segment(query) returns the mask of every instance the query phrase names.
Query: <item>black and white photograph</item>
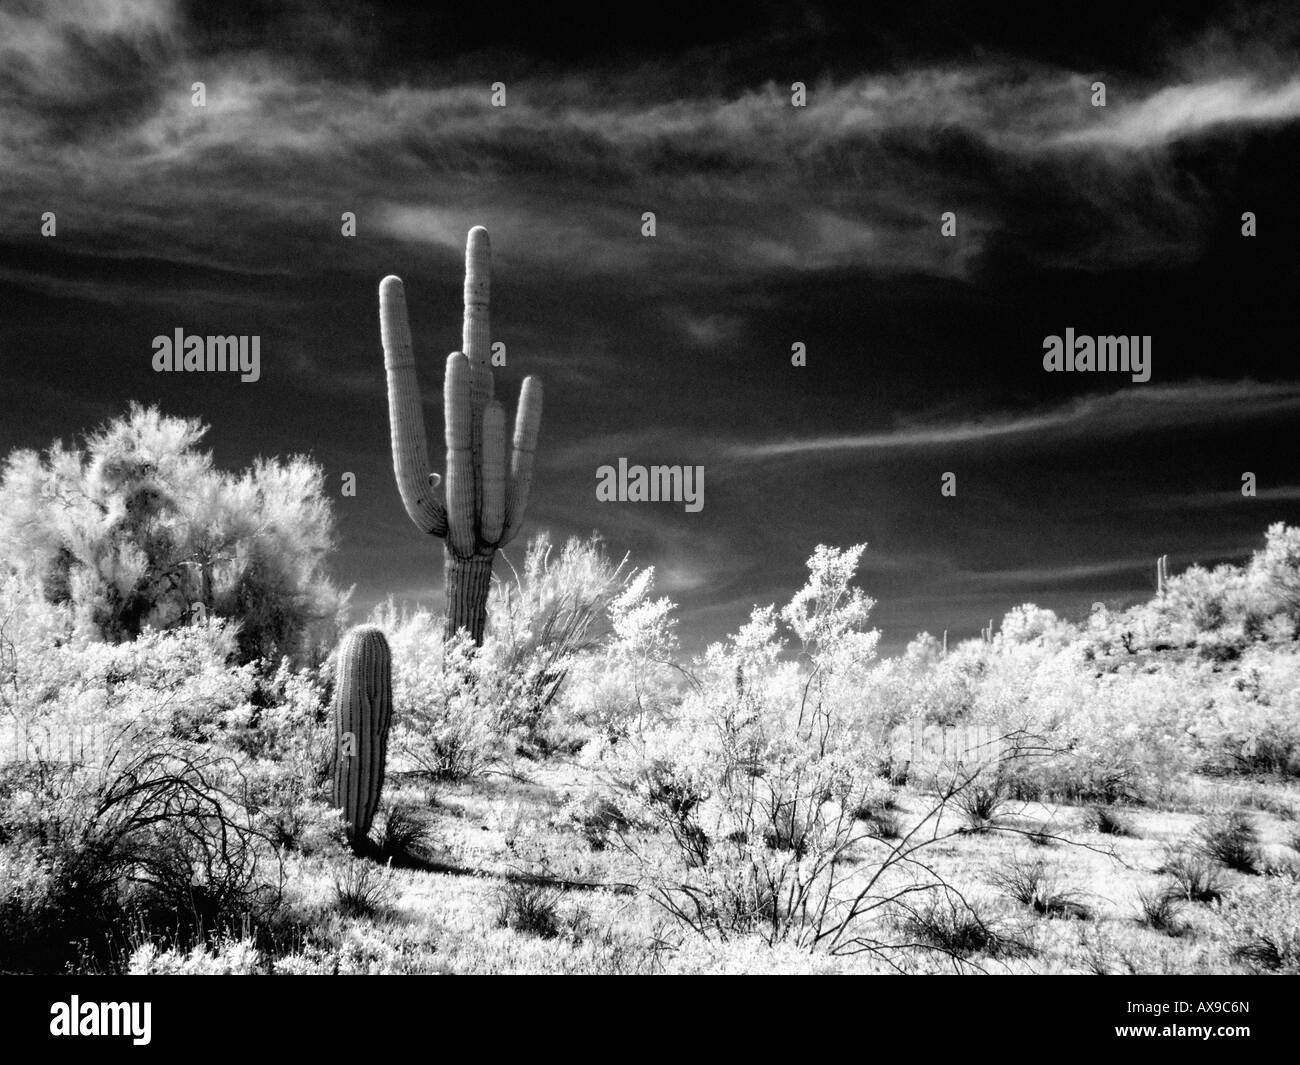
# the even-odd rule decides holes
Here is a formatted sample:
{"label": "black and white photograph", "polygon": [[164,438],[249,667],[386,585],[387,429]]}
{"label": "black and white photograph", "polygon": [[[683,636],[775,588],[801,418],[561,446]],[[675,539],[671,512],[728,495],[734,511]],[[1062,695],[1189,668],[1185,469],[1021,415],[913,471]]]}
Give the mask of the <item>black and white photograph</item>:
{"label": "black and white photograph", "polygon": [[[1054,996],[1057,976],[1215,977],[1213,995],[1145,996],[1093,1025],[1109,1039],[1250,1040],[1254,990],[1300,970],[1300,12],[1291,2],[1014,3],[789,1],[713,7],[293,0],[0,0],[0,973],[17,978],[224,975],[860,975],[1011,976]],[[52,1041],[150,1043],[148,1013],[74,989],[31,1022]]]}

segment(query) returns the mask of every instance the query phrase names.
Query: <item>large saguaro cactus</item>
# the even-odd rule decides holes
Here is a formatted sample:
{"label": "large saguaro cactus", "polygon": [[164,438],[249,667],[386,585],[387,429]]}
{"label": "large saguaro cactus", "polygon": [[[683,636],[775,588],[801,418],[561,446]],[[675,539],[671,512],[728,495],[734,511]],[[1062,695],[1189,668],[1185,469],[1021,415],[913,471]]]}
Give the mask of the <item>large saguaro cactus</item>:
{"label": "large saguaro cactus", "polygon": [[376,626],[364,625],[351,629],[340,642],[334,700],[335,741],[333,805],[342,811],[348,839],[355,849],[365,840],[378,806],[385,773],[388,735],[392,712],[391,654],[384,633]]}
{"label": "large saguaro cactus", "polygon": [[386,276],[380,284],[381,335],[385,358],[394,471],[405,510],[420,531],[445,538],[446,633],[467,629],[476,644],[482,643],[493,560],[498,549],[509,543],[519,531],[527,504],[542,405],[542,383],[532,375],[524,379],[518,404],[511,452],[507,463],[504,408],[493,396],[489,326],[490,246],[486,229],[476,225],[467,236],[462,352],[453,352],[446,361],[444,392],[446,502],[439,498],[440,476],[431,472],[403,286],[398,276]]}

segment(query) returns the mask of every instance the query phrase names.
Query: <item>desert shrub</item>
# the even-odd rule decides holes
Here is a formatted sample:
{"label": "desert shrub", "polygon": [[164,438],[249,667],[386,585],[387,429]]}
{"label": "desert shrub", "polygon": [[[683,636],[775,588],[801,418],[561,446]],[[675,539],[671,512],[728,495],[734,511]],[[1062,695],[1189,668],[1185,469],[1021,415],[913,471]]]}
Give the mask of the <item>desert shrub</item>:
{"label": "desert shrub", "polygon": [[1161,608],[1166,617],[1176,618],[1181,615],[1191,621],[1201,637],[1232,627],[1240,618],[1239,608],[1245,589],[1245,578],[1238,566],[1222,565],[1210,570],[1194,564],[1181,573],[1171,576]]}
{"label": "desert shrub", "polygon": [[1199,847],[1207,856],[1230,869],[1247,873],[1257,873],[1260,858],[1258,830],[1250,816],[1242,811],[1234,810],[1227,812],[1209,815],[1198,824],[1195,834]]}
{"label": "desert shrub", "polygon": [[552,939],[561,935],[562,925],[559,913],[560,892],[557,888],[523,880],[510,880],[501,885],[497,893],[497,925],[523,934],[532,935],[542,939]]}
{"label": "desert shrub", "polygon": [[883,735],[902,724],[913,721],[944,726],[953,724],[969,711],[986,667],[987,652],[983,645],[969,642],[943,656],[941,643],[928,633],[922,633],[909,643],[902,656],[883,660],[872,669],[860,695],[861,712]]}
{"label": "desert shrub", "polygon": [[423,609],[400,613],[391,602],[376,609],[369,620],[384,630],[391,649],[394,711],[390,742],[395,765],[422,773],[437,781],[463,781],[481,775],[500,756],[501,750],[494,728],[497,701],[511,680],[493,669],[495,658],[490,639],[478,652],[467,635],[461,632],[444,643],[442,619]]}
{"label": "desert shrub", "polygon": [[502,581],[491,599],[487,636],[480,648],[461,634],[444,641],[442,620],[424,609],[400,610],[391,601],[376,608],[369,620],[385,630],[393,654],[394,726],[391,740],[395,754],[410,768],[438,781],[464,781],[480,775],[516,747],[528,754],[543,755],[580,746],[557,707],[570,673],[603,636],[599,623],[626,580],[621,567],[609,561],[598,540],[570,540],[557,555],[544,535],[529,542],[522,570],[510,581]]}
{"label": "desert shrub", "polygon": [[1234,957],[1260,971],[1300,974],[1300,881],[1269,878],[1227,898],[1219,911]]}
{"label": "desert shrub", "polygon": [[334,739],[327,683],[320,669],[292,669],[284,659],[275,673],[259,673],[246,700],[220,715],[214,738],[238,761],[251,807],[257,811],[258,823],[277,845],[309,854],[339,848],[344,838],[340,815],[326,801]]}
{"label": "desert shrub", "polygon": [[326,745],[320,682],[308,671],[294,671],[285,664],[274,673],[228,664],[238,649],[232,627],[221,619],[142,635],[130,643],[107,644],[73,632],[45,645],[28,640],[29,631],[49,632],[47,612],[67,610],[28,603],[0,627],[0,850],[10,871],[23,869],[22,883],[0,884],[0,950],[5,968],[46,971],[62,968],[75,941],[93,966],[113,968],[128,945],[123,940],[129,927],[161,928],[178,947],[271,917],[279,906],[285,846],[324,850],[338,846],[338,817],[322,802],[320,766]]}
{"label": "desert shrub", "polygon": [[56,444],[43,455],[24,450],[11,453],[0,477],[0,563],[56,603],[68,604],[83,629],[109,641],[130,640],[148,628],[166,629],[212,614],[239,622],[236,639],[240,661],[292,655],[309,660],[333,641],[347,597],[331,583],[324,565],[334,542],[334,518],[319,466],[299,456],[284,462],[261,460],[239,475],[219,471],[199,445],[207,429],[197,421],[164,416],[156,409],[133,405],[128,414],[89,434],[80,448]]}
{"label": "desert shrub", "polygon": [[653,723],[615,747],[612,756],[626,797],[638,807],[641,820],[659,827],[675,843],[676,867],[646,861],[654,880],[653,897],[696,930],[723,935],[757,930],[773,942],[795,932],[816,935],[804,925],[831,865],[860,830],[852,813],[878,785],[863,740],[847,707],[875,652],[877,633],[865,629],[871,600],[848,585],[863,547],[841,552],[820,547],[810,563],[811,580],[780,615],[797,636],[808,663],[806,677],[796,662],[782,662],[775,609],[755,610],[749,624],[724,645],[714,645],[694,667],[695,684],[671,722]]}
{"label": "desert shrub", "polygon": [[[108,898],[92,889],[80,890],[64,876],[61,863],[53,862],[34,847],[13,845],[7,841],[0,845],[0,972],[58,972],[71,961],[67,943],[74,941],[88,941],[97,936],[120,914]],[[101,954],[107,944],[95,942],[88,945]],[[0,800],[8,796],[0,791]]]}
{"label": "desert shrub", "polygon": [[1246,571],[1247,580],[1254,597],[1254,607],[1259,613],[1272,616],[1280,615],[1291,622],[1290,631],[1279,631],[1278,635],[1285,639],[1295,639],[1296,623],[1300,621],[1300,527],[1292,527],[1280,522],[1272,524],[1267,530],[1264,547],[1254,553]]}
{"label": "desert shrub", "polygon": [[1300,775],[1300,650],[1294,647],[1254,646],[1243,654],[1237,669],[1231,676],[1207,679],[1207,686],[1213,685],[1214,701],[1197,719],[1195,729],[1208,768],[1221,771]]}
{"label": "desert shrub", "polygon": [[[862,715],[887,731],[904,722],[991,726],[1024,755],[1003,768],[1007,794],[1028,800],[1049,797],[1103,804],[1157,801],[1194,771],[1300,773],[1300,651],[1294,640],[1300,628],[1300,529],[1271,526],[1264,549],[1255,553],[1248,567],[1191,568],[1171,580],[1165,595],[1118,613],[1098,603],[1084,626],[1076,628],[1029,604],[1008,613],[992,643],[966,641],[945,655],[936,639],[922,633],[901,656],[876,665],[858,700]],[[1201,657],[1155,655],[1178,649],[1198,649]]]}
{"label": "desert shrub", "polygon": [[233,668],[227,665],[237,646],[232,625],[214,620],[161,633],[152,631],[129,643],[111,645],[76,636],[41,647],[28,644],[17,651],[11,642],[26,619],[0,621],[0,647],[11,647],[4,684],[0,686],[0,756],[17,761],[100,762],[111,747],[129,742],[136,736],[203,742],[224,738],[228,716],[237,712],[249,699],[257,681],[252,667]]}
{"label": "desert shrub", "polygon": [[114,751],[102,766],[92,768],[38,762],[6,767],[0,816],[0,848],[31,861],[28,885],[0,903],[6,921],[31,921],[28,930],[7,927],[0,952],[18,951],[4,960],[5,968],[44,968],[56,960],[60,942],[66,948],[69,936],[90,939],[92,952],[105,957],[121,945],[113,940],[131,913],[144,923],[162,923],[175,935],[216,934],[270,913],[279,901],[283,876],[280,858],[239,791],[237,773],[231,762],[171,741],[136,739],[130,750]]}
{"label": "desert shrub", "polygon": [[127,971],[130,975],[163,976],[182,975],[260,975],[271,971],[271,961],[250,938],[219,937],[213,943],[200,943],[188,949],[174,947],[162,947],[151,941],[146,941],[134,949],[129,956]]}
{"label": "desert shrub", "polygon": [[[922,815],[906,840],[888,842],[857,814],[879,810],[885,784],[880,775],[886,754],[873,722],[860,714],[860,697],[873,664],[878,633],[867,626],[872,601],[850,583],[864,547],[842,550],[819,547],[809,562],[809,580],[784,609],[756,608],[741,631],[709,649],[690,666],[691,687],[667,719],[647,722],[616,743],[595,744],[583,755],[604,767],[621,805],[636,823],[658,831],[629,833],[619,839],[640,865],[648,895],[689,931],[724,940],[746,935],[832,953],[870,952],[889,963],[895,953],[888,907],[895,893],[872,890],[896,866],[910,868],[917,850],[945,837],[938,828],[943,810],[971,783],[966,778],[944,782],[932,809]],[[860,877],[843,875],[848,852],[863,843],[869,853]],[[796,643],[790,648],[780,626],[793,633]]]}
{"label": "desert shrub", "polygon": [[692,668],[695,686],[669,721],[649,723],[606,752],[625,801],[636,809],[638,820],[656,826],[673,842],[675,862],[639,853],[652,883],[651,894],[676,917],[703,934],[759,932],[773,942],[791,935],[817,937],[805,918],[818,909],[829,870],[850,842],[862,834],[852,812],[880,786],[861,729],[848,709],[874,654],[878,634],[865,628],[871,601],[848,585],[863,548],[859,547],[840,552],[820,547],[810,562],[810,580],[780,615],[797,637],[806,665],[780,660],[784,641],[777,636],[778,618],[773,608],[755,610],[749,624],[724,644],[713,645]]}
{"label": "desert shrub", "polygon": [[590,847],[597,851],[606,849],[618,833],[628,830],[631,826],[630,821],[616,803],[606,796],[590,793],[565,805],[565,815],[578,829]]}
{"label": "desert shrub", "polygon": [[663,720],[678,699],[681,676],[673,667],[677,648],[673,602],[665,597],[653,598],[654,570],[649,568],[630,573],[617,593],[607,604],[604,625],[606,632],[598,647],[574,661],[565,701],[568,714],[612,743],[647,721]]}
{"label": "desert shrub", "polygon": [[1040,644],[1063,647],[1072,641],[1075,634],[1072,626],[1058,617],[1053,610],[1038,607],[1032,603],[1026,603],[1007,612],[998,628],[997,634],[1006,644]]}
{"label": "desert shrub", "polygon": [[1177,897],[1192,902],[1214,902],[1223,896],[1223,882],[1219,866],[1198,847],[1182,845],[1167,848],[1164,862],[1158,871],[1167,874],[1171,881],[1170,891]]}
{"label": "desert shrub", "polygon": [[1130,665],[1100,679],[1092,694],[1065,728],[1072,749],[1061,759],[1066,771],[1066,790],[1081,798],[1099,800],[1104,804],[1144,801],[1192,769],[1194,762],[1189,742],[1185,739],[1191,715],[1188,678],[1176,670],[1145,674]]}
{"label": "desert shrub", "polygon": [[514,680],[498,709],[498,727],[515,731],[544,754],[564,743],[564,723],[550,716],[571,671],[584,653],[592,651],[608,632],[604,624],[607,612],[625,591],[630,575],[625,570],[626,559],[616,564],[608,557],[598,536],[583,540],[571,537],[557,554],[547,535],[542,534],[530,540],[521,569],[513,574],[513,580],[501,581],[492,602],[488,625],[495,647],[495,667]]}
{"label": "desert shrub", "polygon": [[1154,601],[1146,613],[1163,640],[1175,646],[1194,645],[1208,661],[1232,662],[1261,642],[1276,644],[1293,641],[1300,618],[1300,530],[1277,522],[1268,528],[1263,548],[1255,552],[1247,566],[1221,565],[1211,570],[1195,565],[1169,579],[1165,595]]}

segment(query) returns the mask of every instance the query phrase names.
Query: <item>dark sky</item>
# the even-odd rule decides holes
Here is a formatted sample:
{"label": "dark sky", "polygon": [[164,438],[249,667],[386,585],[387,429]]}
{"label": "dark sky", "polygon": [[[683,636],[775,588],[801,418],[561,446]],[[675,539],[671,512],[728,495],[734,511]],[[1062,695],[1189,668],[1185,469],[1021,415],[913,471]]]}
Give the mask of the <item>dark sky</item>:
{"label": "dark sky", "polygon": [[[493,334],[509,351],[497,385],[512,407],[524,373],[543,377],[547,402],[528,532],[602,533],[615,553],[656,567],[658,590],[680,602],[687,644],[733,631],[754,604],[788,600],[815,545],[869,542],[862,576],[890,651],[922,629],[963,637],[1027,600],[1072,614],[1150,594],[1158,553],[1179,567],[1240,558],[1300,508],[1300,374],[1295,367],[1300,271],[1300,19],[1292,5],[943,3],[656,5],[621,23],[602,5],[294,3],[6,3],[0,18],[0,449],[43,446],[99,424],[136,400],[205,420],[218,463],[237,468],[258,454],[312,453],[337,493],[343,471],[358,475],[357,498],[337,498],[341,543],[335,571],[363,608],[389,594],[440,606],[441,550],[406,520],[391,474],[376,291],[385,273],[405,278],[432,439],[440,439],[441,361],[459,342],[464,233],[482,223],[494,242]],[[152,337],[174,331],[261,336],[263,378],[152,372]],[[596,468],[619,459],[705,466],[705,507],[595,501]],[[1081,334],[1152,335],[1153,377],[1043,372],[1043,338],[1069,327]],[[340,236],[341,212],[357,212],[358,237]],[[1240,497],[1242,472],[1258,475],[1258,498]],[[808,85],[807,107],[789,106],[794,80]],[[57,213],[57,237],[40,237],[43,211]],[[942,212],[957,213],[958,236],[940,236]],[[1241,236],[1241,212],[1257,214],[1258,237]],[[658,236],[639,235],[645,210],[657,212]],[[957,498],[940,496],[943,472],[957,473]],[[489,106],[494,81],[507,84],[507,107]],[[793,342],[807,344],[808,366],[789,365]],[[1106,82],[1107,107],[1089,104],[1095,80]],[[192,82],[206,83],[207,107],[191,106]]]}

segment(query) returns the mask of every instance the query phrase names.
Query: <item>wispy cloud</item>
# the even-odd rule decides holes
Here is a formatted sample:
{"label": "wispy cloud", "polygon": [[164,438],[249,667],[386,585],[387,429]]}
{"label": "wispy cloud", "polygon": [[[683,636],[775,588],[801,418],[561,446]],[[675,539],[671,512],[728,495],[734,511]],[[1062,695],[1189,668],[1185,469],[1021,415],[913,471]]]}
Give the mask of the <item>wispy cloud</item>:
{"label": "wispy cloud", "polygon": [[1161,147],[1173,141],[1227,127],[1239,127],[1300,119],[1300,77],[1294,77],[1280,84],[1265,85],[1245,76],[1161,88],[1131,104],[1113,109],[1098,109],[1099,122],[1089,128],[1070,129],[1057,134],[1049,143],[1057,145],[1098,145],[1129,149]]}
{"label": "wispy cloud", "polygon": [[1045,588],[1057,587],[1074,583],[1087,582],[1094,585],[1101,579],[1129,577],[1152,566],[1152,559],[1130,557],[1089,563],[1070,563],[1049,567],[1031,567],[1007,570],[958,571],[951,574],[951,580],[976,585],[990,585],[1001,587],[1026,585]]}
{"label": "wispy cloud", "polygon": [[1300,501],[1300,485],[1283,485],[1270,487],[1257,488],[1253,496],[1244,496],[1240,490],[1230,490],[1148,498],[1143,505],[1153,509],[1166,510],[1173,508],[1202,509],[1249,505],[1253,503],[1283,503]]}
{"label": "wispy cloud", "polygon": [[[187,220],[198,229],[186,252],[216,263],[257,267],[264,254],[245,240],[238,246],[209,220],[235,210],[281,242],[308,244],[346,205],[361,212],[361,228],[443,256],[459,247],[468,226],[489,216],[516,258],[568,274],[628,276],[662,263],[711,287],[721,280],[855,267],[880,272],[966,279],[991,239],[1019,229],[1025,189],[1048,187],[1099,232],[1081,235],[1076,247],[1044,250],[1056,262],[1141,262],[1184,253],[1202,238],[1194,195],[1170,179],[1174,163],[1147,151],[1209,130],[1300,118],[1300,77],[1265,83],[1247,69],[1179,72],[1180,83],[1116,86],[1106,109],[1086,106],[1092,75],[1001,57],[813,82],[805,108],[791,108],[787,86],[769,82],[726,94],[678,82],[669,68],[526,75],[511,82],[509,107],[493,109],[485,85],[468,81],[380,84],[254,49],[206,55],[188,48],[182,7],[159,0],[115,3],[54,4],[0,14],[0,138],[7,192],[0,219],[21,232],[33,215],[78,193],[78,235],[105,248],[146,248]],[[962,241],[937,239],[938,218],[945,209],[959,212]],[[638,232],[643,209],[659,213],[659,236],[648,242]],[[189,105],[193,80],[207,85],[207,107]],[[1158,214],[1133,225],[1135,199]],[[114,93],[114,78],[148,90]]]}
{"label": "wispy cloud", "polygon": [[1300,383],[1259,383],[1243,381],[1218,383],[1201,382],[1167,385],[1134,385],[1104,395],[1081,398],[1064,405],[1030,413],[992,416],[982,420],[908,427],[872,433],[789,438],[777,441],[731,445],[726,454],[736,460],[776,458],[811,452],[863,452],[973,444],[1036,436],[1046,433],[1111,435],[1259,417],[1300,409]]}

